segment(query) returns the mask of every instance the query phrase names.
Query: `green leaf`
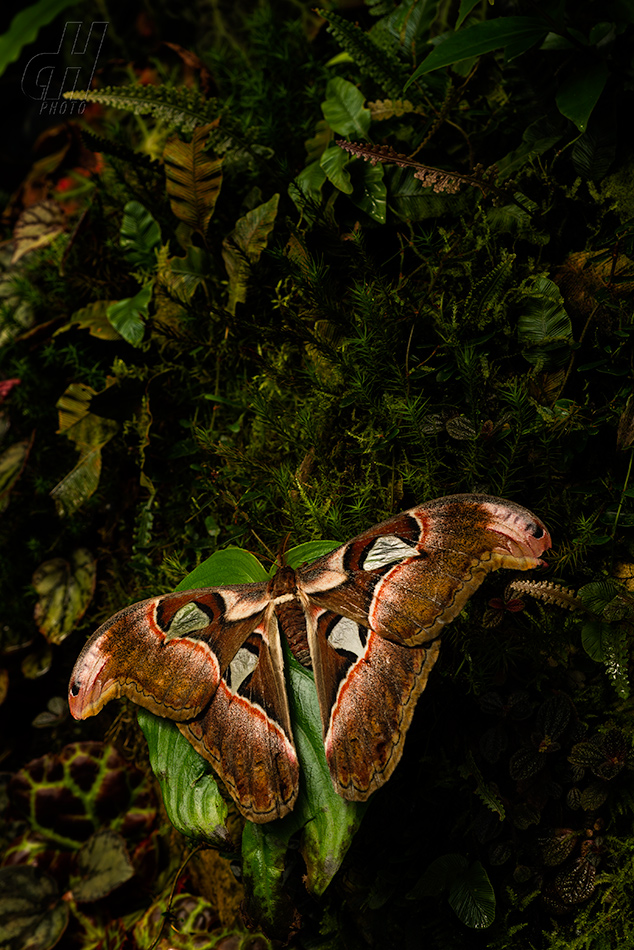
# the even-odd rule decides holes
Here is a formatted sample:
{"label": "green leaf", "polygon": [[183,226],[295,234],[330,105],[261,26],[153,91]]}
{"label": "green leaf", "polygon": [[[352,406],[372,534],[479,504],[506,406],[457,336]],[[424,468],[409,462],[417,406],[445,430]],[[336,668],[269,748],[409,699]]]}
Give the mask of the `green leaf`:
{"label": "green leaf", "polygon": [[547,365],[559,365],[568,358],[570,346],[573,342],[571,321],[564,307],[559,289],[555,283],[547,278],[536,278],[524,300],[524,311],[518,322],[518,340],[526,346],[522,351],[525,359],[541,368]]}
{"label": "green leaf", "polygon": [[594,661],[604,663],[608,674],[617,693],[621,699],[628,699],[630,694],[630,685],[628,671],[628,630],[619,624],[612,624],[597,620],[592,620],[585,623],[582,629],[582,643],[585,650]]}
{"label": "green leaf", "polygon": [[545,22],[533,17],[511,16],[478,23],[454,34],[434,48],[427,58],[422,62],[405,85],[405,89],[420,76],[438,68],[454,64],[473,57],[478,57],[497,49],[503,48],[511,52],[510,59],[540,42],[547,34],[549,30]]}
{"label": "green leaf", "polygon": [[166,177],[166,187],[173,213],[186,225],[204,236],[222,185],[222,160],[211,158],[205,150],[205,144],[210,131],[215,124],[211,123],[197,128],[193,133],[191,142],[187,143],[176,137],[169,139],[165,147],[163,155]]}
{"label": "green leaf", "polygon": [[382,224],[386,223],[387,201],[387,191],[384,181],[384,166],[379,164],[374,166],[368,162],[359,162],[354,163],[352,175],[354,189],[351,199],[354,204],[376,221]]}
{"label": "green leaf", "polygon": [[82,548],[73,552],[70,563],[61,557],[44,562],[34,573],[32,583],[39,596],[38,602],[35,607],[34,618],[39,630],[49,643],[59,644],[69,635],[74,627],[84,614],[93,596],[96,579],[96,562],[88,549]]}
{"label": "green leaf", "polygon": [[57,884],[52,877],[35,867],[26,865],[0,868],[0,945],[6,950],[48,950],[58,943],[67,926],[69,918],[69,907],[67,902],[61,901]]}
{"label": "green leaf", "polygon": [[140,707],[137,711],[137,718],[148,744],[151,767],[158,780],[167,814],[174,827],[185,836],[201,841],[224,850],[232,851],[236,849],[227,825],[228,805],[222,796],[210,765],[198,754],[173,722],[158,717]]}
{"label": "green leaf", "polygon": [[47,246],[60,234],[64,231],[64,215],[60,206],[57,202],[50,200],[44,200],[28,206],[21,214],[14,228],[13,234],[14,242],[14,250],[10,264],[14,264],[31,251]]}
{"label": "green leaf", "polygon": [[466,869],[461,872],[451,884],[448,899],[450,905],[460,920],[468,927],[478,929],[489,927],[495,919],[496,903],[495,894],[485,869],[479,861],[475,861]]}
{"label": "green leaf", "polygon": [[76,4],[76,0],[39,0],[39,2],[21,10],[12,20],[8,30],[0,38],[0,77],[9,64],[17,60],[25,46],[35,41],[41,28],[49,24],[66,8]]}
{"label": "green leaf", "polygon": [[437,217],[447,214],[460,214],[468,210],[471,204],[467,191],[456,195],[437,194],[430,188],[422,187],[421,180],[414,178],[414,170],[410,168],[399,168],[395,166],[385,166],[384,177],[387,183],[387,201],[391,211],[406,221],[419,221]]}
{"label": "green leaf", "polygon": [[288,933],[293,917],[294,907],[283,886],[286,853],[288,845],[288,836],[280,837],[274,833],[270,825],[264,826],[249,822],[244,828],[242,846],[243,878],[246,894],[246,916],[250,919],[255,920],[268,932],[272,934]]}
{"label": "green leaf", "polygon": [[98,339],[109,340],[120,340],[121,336],[108,320],[107,313],[108,307],[117,302],[112,300],[100,300],[91,303],[74,312],[68,323],[56,331],[54,335],[68,331],[75,325],[80,329],[87,329],[90,335]]}
{"label": "green leaf", "polygon": [[75,466],[50,492],[50,496],[54,499],[58,513],[61,517],[70,515],[92,496],[98,487],[102,467],[101,444],[85,452]]}
{"label": "green leaf", "polygon": [[370,111],[364,107],[365,98],[358,88],[351,83],[339,77],[335,77],[328,82],[326,92],[327,99],[320,105],[325,119],[334,132],[344,136],[353,135],[365,138],[370,127],[371,117]]}
{"label": "green leaf", "polygon": [[95,390],[83,383],[72,383],[61,396],[56,405],[59,412],[59,432],[75,443],[81,452],[80,459],[72,470],[49,494],[54,498],[60,516],[70,514],[92,495],[98,486],[101,469],[101,450],[118,430],[118,422],[103,418],[89,411],[91,400],[96,394]]}
{"label": "green leaf", "polygon": [[32,439],[26,439],[13,444],[0,455],[0,512],[7,508],[10,493],[22,473],[32,445]]}
{"label": "green leaf", "polygon": [[621,592],[620,586],[613,579],[603,579],[598,581],[590,582],[579,589],[578,595],[583,605],[589,612],[600,615],[608,608]]}
{"label": "green leaf", "polygon": [[109,829],[105,829],[96,833],[82,846],[77,855],[79,879],[71,879],[71,887],[75,900],[79,903],[99,900],[106,896],[134,876],[135,872],[124,839],[117,833]]}
{"label": "green leaf", "polygon": [[234,229],[223,241],[222,254],[229,278],[229,296],[227,308],[234,315],[237,303],[242,302],[246,299],[248,277],[253,264],[257,262],[267,244],[269,236],[273,229],[279,204],[279,192],[268,201],[250,211],[238,220]]}
{"label": "green leaf", "polygon": [[367,807],[366,803],[348,802],[335,792],[325,757],[320,713],[313,675],[289,656],[288,661],[289,695],[294,734],[301,766],[300,795],[291,818],[301,824],[300,849],[307,868],[306,885],[308,892],[318,896],[323,893],[339,868],[357,830]]}
{"label": "green leaf", "polygon": [[347,167],[350,161],[350,156],[336,145],[332,145],[325,149],[319,161],[320,166],[329,181],[337,188],[341,191],[347,194],[352,194],[353,188],[349,171]]}
{"label": "green leaf", "polygon": [[321,190],[327,178],[319,160],[316,160],[304,168],[289,185],[288,190],[289,195],[299,210],[311,221],[314,216],[314,211],[310,205],[320,205],[322,200]]}
{"label": "green leaf", "polygon": [[605,87],[609,74],[608,66],[602,61],[595,61],[591,63],[585,63],[577,68],[565,79],[560,87],[556,97],[556,103],[559,110],[565,117],[572,121],[581,132],[585,132],[590,117]]}
{"label": "green leaf", "polygon": [[120,230],[120,245],[124,249],[126,257],[132,265],[148,269],[153,267],[156,262],[155,248],[159,247],[161,240],[161,233],[160,226],[147,209],[137,201],[129,201],[124,208],[124,215]]}
{"label": "green leaf", "polygon": [[107,309],[108,320],[127,342],[134,346],[139,346],[143,339],[149,303],[152,296],[152,283],[147,283],[133,298],[127,298],[110,305]]}
{"label": "green leaf", "polygon": [[190,301],[199,285],[209,276],[211,267],[209,256],[205,250],[192,244],[188,248],[185,258],[173,257],[168,262],[170,270],[164,276],[171,294],[181,301],[185,303]]}
{"label": "green leaf", "polygon": [[464,21],[474,8],[479,2],[479,0],[461,0],[457,19],[455,24],[455,28],[457,31]]}

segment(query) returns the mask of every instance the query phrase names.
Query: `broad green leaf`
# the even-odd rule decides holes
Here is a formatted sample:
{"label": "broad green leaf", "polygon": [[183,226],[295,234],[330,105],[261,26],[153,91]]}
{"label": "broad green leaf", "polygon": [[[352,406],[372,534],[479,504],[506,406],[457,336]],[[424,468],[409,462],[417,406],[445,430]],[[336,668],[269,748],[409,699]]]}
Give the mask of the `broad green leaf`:
{"label": "broad green leaf", "polygon": [[283,886],[288,836],[280,837],[272,827],[280,822],[273,822],[266,826],[249,822],[244,828],[242,844],[243,878],[246,894],[246,913],[248,917],[259,922],[268,933],[288,933],[294,915],[294,907]]}
{"label": "broad green leaf", "polygon": [[324,892],[340,866],[358,828],[367,807],[366,803],[348,802],[335,792],[325,757],[320,713],[313,676],[293,659],[289,657],[289,694],[293,727],[302,773],[299,798],[291,818],[301,822],[300,849],[307,868],[306,886],[309,893],[319,896]]}
{"label": "broad green leaf", "polygon": [[38,0],[40,1],[23,9],[13,18],[7,32],[0,36],[0,76],[4,73],[8,65],[18,59],[22,51],[23,47],[35,41],[41,28],[47,25],[57,17],[63,10],[75,4],[77,0]]}
{"label": "broad green leaf", "polygon": [[[320,541],[305,542],[290,548],[286,553],[284,559],[285,564],[297,570],[304,565],[311,563],[320,557],[332,551],[339,546],[339,542],[328,540],[318,540]],[[273,565],[269,572],[269,576],[273,576],[277,569],[277,565]]]}
{"label": "broad green leaf", "polygon": [[57,882],[50,876],[35,866],[17,866],[0,868],[0,945],[7,950],[48,950],[56,945],[67,927],[69,916],[68,903],[61,901]]}
{"label": "broad green leaf", "polygon": [[57,403],[59,427],[57,432],[65,434],[74,441],[84,441],[71,434],[69,435],[70,430],[90,413],[90,402],[97,392],[91,387],[82,383],[71,383],[60,397]]}
{"label": "broad green leaf", "polygon": [[617,582],[610,578],[600,580],[588,583],[579,589],[578,595],[582,602],[585,609],[595,614],[600,615],[606,611],[621,592],[621,588]]}
{"label": "broad green leaf", "polygon": [[148,269],[154,266],[156,262],[155,249],[159,247],[161,242],[161,231],[158,223],[147,209],[137,201],[129,201],[124,208],[124,214],[120,230],[120,245],[124,249],[126,258],[133,265]]}
{"label": "broad green leaf", "polygon": [[223,850],[233,851],[235,848],[227,822],[229,812],[227,803],[222,796],[210,765],[199,755],[173,722],[160,718],[141,708],[137,712],[137,718],[148,744],[151,767],[160,784],[163,800],[169,819],[177,830],[187,837],[206,842]]}
{"label": "broad green leaf", "polygon": [[248,552],[238,547],[230,547],[215,553],[196,568],[181,581],[176,590],[188,590],[212,586],[223,586],[231,584],[253,583],[266,581],[268,577],[267,573],[257,558]]}
{"label": "broad green leaf", "polygon": [[351,198],[354,204],[376,221],[385,224],[387,207],[387,191],[384,181],[384,166],[379,164],[374,166],[368,162],[356,162],[352,174],[352,178],[354,189]]}
{"label": "broad green leaf", "polygon": [[509,50],[512,57],[539,43],[550,32],[546,22],[534,17],[511,16],[478,23],[454,34],[434,48],[427,58],[423,61],[405,85],[405,89],[420,76],[439,68],[446,66],[502,48]]}
{"label": "broad green leaf", "polygon": [[459,918],[466,926],[476,929],[488,928],[495,920],[496,903],[495,894],[485,869],[479,861],[475,861],[455,878],[450,886],[448,899],[450,905]]}
{"label": "broad green leaf", "polygon": [[430,27],[437,16],[441,0],[402,0],[381,22],[381,27],[387,30],[399,45],[407,50],[412,50],[418,44],[423,45],[428,39]]}
{"label": "broad green leaf", "polygon": [[472,201],[469,192],[465,191],[457,195],[437,194],[430,188],[424,188],[419,179],[414,178],[414,170],[410,168],[399,168],[395,166],[384,166],[384,179],[387,183],[387,202],[391,211],[406,221],[420,221],[441,216],[448,213],[459,214],[468,210]]}
{"label": "broad green leaf", "polygon": [[91,400],[97,394],[95,390],[83,383],[71,383],[55,405],[58,410],[59,427],[57,432],[64,435],[82,450],[104,445],[118,431],[118,425],[116,421],[104,418],[90,411]]}
{"label": "broad green leaf", "polygon": [[13,444],[0,455],[0,512],[5,510],[9,502],[9,495],[19,478],[23,470],[32,445],[32,439],[26,439]]}
{"label": "broad green leaf", "polygon": [[204,235],[213,212],[222,184],[222,160],[212,158],[205,150],[205,144],[211,129],[216,126],[214,122],[195,129],[189,144],[176,136],[169,139],[164,150],[163,157],[166,175],[166,188],[173,213],[189,227]]}
{"label": "broad green leaf", "polygon": [[171,294],[184,303],[190,301],[199,285],[209,276],[211,267],[209,256],[205,250],[190,244],[185,258],[173,257],[167,262],[170,269],[163,274],[163,278]]}
{"label": "broad green leaf", "polygon": [[325,119],[334,132],[344,136],[352,135],[365,138],[369,130],[371,119],[370,111],[364,107],[365,98],[358,88],[351,83],[339,77],[335,77],[328,82],[326,92],[326,100],[320,105]]}
{"label": "broad green leaf", "polygon": [[288,190],[289,195],[299,210],[305,215],[308,220],[312,220],[316,209],[322,202],[321,190],[327,179],[326,175],[318,159],[304,168],[289,185]]}
{"label": "broad green leaf", "polygon": [[14,245],[14,251],[10,264],[14,264],[29,252],[46,246],[64,231],[65,218],[59,204],[52,200],[45,200],[33,204],[23,210],[17,222],[13,231]]}
{"label": "broad green leaf", "polygon": [[132,298],[127,298],[110,305],[107,309],[108,320],[127,342],[134,346],[139,346],[143,339],[149,303],[152,296],[152,284],[148,283]]}
{"label": "broad green leaf", "polygon": [[74,325],[79,329],[87,329],[91,336],[105,340],[120,340],[121,336],[108,320],[107,311],[110,306],[117,302],[110,300],[98,300],[75,312],[67,324],[56,331],[54,335],[70,330]]}
{"label": "broad green leaf", "polygon": [[581,132],[586,130],[590,116],[599,99],[607,81],[609,74],[608,66],[602,61],[596,61],[589,63],[585,63],[572,72],[562,83],[556,97],[557,106],[562,115],[571,120]]}
{"label": "broad green leaf", "polygon": [[229,296],[227,308],[233,314],[238,303],[246,300],[247,282],[251,266],[258,261],[267,243],[274,226],[280,197],[278,192],[268,201],[252,210],[238,220],[234,229],[223,241],[222,254],[229,278]]}
{"label": "broad green leaf", "polygon": [[82,505],[94,493],[98,486],[102,467],[101,448],[100,444],[86,452],[75,466],[50,492],[50,496],[54,499],[58,513],[61,517],[70,515]]}
{"label": "broad green leaf", "polygon": [[559,365],[567,359],[573,339],[571,322],[565,309],[558,286],[551,280],[541,277],[534,280],[529,292],[524,298],[523,313],[518,320],[518,340],[525,345],[522,351],[524,358],[539,368],[549,365]]}
{"label": "broad green leaf", "polygon": [[71,888],[73,896],[78,903],[95,901],[103,898],[134,876],[135,872],[124,839],[117,833],[109,829],[105,829],[96,833],[82,846],[77,855],[79,879],[71,878]]}
{"label": "broad green leaf", "polygon": [[350,155],[336,145],[332,145],[325,149],[319,161],[319,165],[330,182],[341,191],[347,194],[352,194],[353,188],[350,173],[347,167],[350,161]]}
{"label": "broad green leaf", "polygon": [[61,516],[70,514],[92,495],[98,486],[101,469],[101,450],[118,430],[118,423],[90,412],[90,404],[93,396],[98,395],[93,388],[81,383],[72,383],[65,391],[56,404],[59,414],[59,424],[58,433],[65,435],[69,440],[75,443],[80,451],[80,458],[75,466],[50,493]]}
{"label": "broad green leaf", "polygon": [[78,621],[84,614],[93,596],[96,579],[96,561],[87,549],[81,548],[73,552],[70,562],[62,558],[57,558],[44,562],[34,573],[32,583],[39,596],[38,602],[35,607],[34,616],[37,626],[49,643],[59,644],[68,636]]}

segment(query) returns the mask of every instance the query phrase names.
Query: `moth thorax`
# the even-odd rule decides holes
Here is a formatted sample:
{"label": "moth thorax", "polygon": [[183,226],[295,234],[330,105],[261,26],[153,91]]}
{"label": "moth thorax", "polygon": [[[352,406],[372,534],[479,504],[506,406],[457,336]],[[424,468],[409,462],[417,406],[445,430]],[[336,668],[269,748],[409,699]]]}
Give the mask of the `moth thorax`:
{"label": "moth thorax", "polygon": [[285,636],[293,655],[299,663],[309,669],[313,669],[309,649],[305,614],[298,599],[294,598],[276,605],[275,610],[279,625]]}

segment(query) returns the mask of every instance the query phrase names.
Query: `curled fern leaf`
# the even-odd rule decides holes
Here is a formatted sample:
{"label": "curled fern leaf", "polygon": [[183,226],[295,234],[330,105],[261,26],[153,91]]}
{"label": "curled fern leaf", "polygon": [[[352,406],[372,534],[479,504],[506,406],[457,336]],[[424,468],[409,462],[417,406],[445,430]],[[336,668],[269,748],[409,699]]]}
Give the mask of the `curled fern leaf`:
{"label": "curled fern leaf", "polygon": [[581,598],[572,590],[552,582],[517,579],[509,584],[508,590],[515,594],[528,594],[532,597],[570,610],[580,609],[582,605]]}

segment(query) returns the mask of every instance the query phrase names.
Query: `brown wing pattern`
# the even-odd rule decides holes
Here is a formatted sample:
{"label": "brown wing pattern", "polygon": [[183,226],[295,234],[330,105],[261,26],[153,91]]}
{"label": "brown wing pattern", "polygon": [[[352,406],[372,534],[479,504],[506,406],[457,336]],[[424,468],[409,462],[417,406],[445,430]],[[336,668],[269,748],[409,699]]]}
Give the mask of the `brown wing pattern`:
{"label": "brown wing pattern", "polygon": [[108,701],[123,695],[151,711],[177,721],[189,719],[199,714],[210,701],[218,686],[221,675],[246,638],[262,618],[266,603],[266,585],[248,585],[258,588],[236,619],[227,623],[228,608],[237,615],[242,587],[180,592],[144,601],[124,609],[99,628],[86,644],[75,664],[69,688],[69,706],[72,714],[76,719],[96,715]]}
{"label": "brown wing pattern", "polygon": [[418,698],[426,685],[429,673],[437,658],[440,644],[438,640],[425,647],[409,648],[394,643],[340,615],[313,607],[309,619],[309,637],[322,718],[326,756],[335,788],[346,799],[363,801],[388,780],[401,757],[406,733]]}
{"label": "brown wing pattern", "polygon": [[275,615],[269,610],[267,619],[263,621],[241,646],[222,678],[212,700],[203,716],[191,722],[178,724],[182,733],[213,766],[223,780],[243,815],[253,821],[259,823],[282,817],[293,807],[299,789],[299,768],[292,732],[284,678],[283,657]]}
{"label": "brown wing pattern", "polygon": [[550,537],[544,525],[527,510],[510,502],[484,495],[456,495],[426,503],[376,526],[342,547],[315,562],[300,572],[301,588],[310,602],[367,626],[382,637],[410,646],[434,639],[446,624],[456,616],[488,572],[503,567],[528,570],[541,564],[540,556],[550,545]]}

